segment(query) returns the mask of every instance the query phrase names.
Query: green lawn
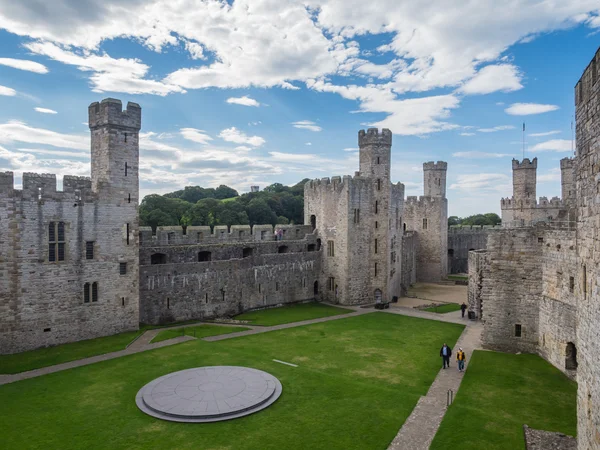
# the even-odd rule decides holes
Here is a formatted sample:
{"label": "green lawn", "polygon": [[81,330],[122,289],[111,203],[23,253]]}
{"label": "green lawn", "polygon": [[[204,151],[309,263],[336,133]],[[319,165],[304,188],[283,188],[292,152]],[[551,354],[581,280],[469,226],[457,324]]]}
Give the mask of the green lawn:
{"label": "green lawn", "polygon": [[[0,433],[4,449],[47,448],[142,449],[171,448],[184,449],[279,450],[310,449],[345,450],[386,449],[421,396],[425,394],[439,370],[439,346],[444,341],[453,346],[463,329],[460,325],[374,312],[365,315],[215,342],[196,340],[48,375],[0,386]],[[150,417],[137,409],[134,399],[139,389],[151,380],[171,372],[205,365],[242,365],[264,370],[279,378],[283,386],[282,396],[272,405],[263,411],[238,419],[215,423],[193,424],[168,422]],[[295,363],[298,368],[276,363],[273,359]]]}
{"label": "green lawn", "polygon": [[133,331],[110,336],[76,342],[10,355],[4,355],[0,356],[0,373],[5,374],[12,374],[67,362],[80,359],[112,352],[122,350],[139,335],[142,331]]}
{"label": "green lawn", "polygon": [[449,280],[456,281],[468,281],[468,276],[464,275],[447,275],[447,279]]}
{"label": "green lawn", "polygon": [[313,319],[349,313],[354,311],[347,309],[336,307],[315,302],[305,303],[289,305],[276,308],[271,308],[244,313],[235,317],[236,320],[244,320],[248,321],[253,325],[271,326],[276,325]]}
{"label": "green lawn", "polygon": [[577,385],[539,356],[526,354],[519,355],[480,351],[475,351],[455,401],[448,410],[431,446],[431,450],[458,448],[462,450],[524,449],[523,423],[533,428],[565,433],[572,436],[576,436],[576,399]]}
{"label": "green lawn", "polygon": [[249,330],[249,328],[243,327],[239,327],[208,325],[201,325],[197,326],[191,326],[180,328],[165,330],[160,332],[152,339],[151,343],[154,343],[174,338],[185,335],[201,338],[209,336],[225,334]]}
{"label": "green lawn", "polygon": [[455,303],[447,303],[449,304],[440,305],[436,307],[432,307],[423,309],[425,311],[439,313],[446,313],[455,311],[460,310],[460,305]]}

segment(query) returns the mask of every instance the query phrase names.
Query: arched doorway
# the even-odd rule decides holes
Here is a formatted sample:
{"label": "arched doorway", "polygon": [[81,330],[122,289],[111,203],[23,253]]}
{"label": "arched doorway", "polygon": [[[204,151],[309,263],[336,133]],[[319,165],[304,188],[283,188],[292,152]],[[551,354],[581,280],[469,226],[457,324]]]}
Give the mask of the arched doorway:
{"label": "arched doorway", "polygon": [[316,229],[316,217],[315,215],[311,215],[310,218],[310,224],[312,228],[312,232],[313,231]]}
{"label": "arched doorway", "polygon": [[565,368],[568,370],[576,370],[578,365],[577,360],[577,350],[575,344],[571,342],[569,342],[566,347],[565,362]]}
{"label": "arched doorway", "polygon": [[313,293],[316,299],[318,297],[319,291],[319,286],[318,281],[315,281],[313,287]]}
{"label": "arched doorway", "polygon": [[374,297],[376,305],[378,303],[382,303],[382,292],[380,289],[376,289],[374,293]]}
{"label": "arched doorway", "polygon": [[321,247],[321,239],[317,239],[317,245],[316,250],[319,251],[320,251]]}

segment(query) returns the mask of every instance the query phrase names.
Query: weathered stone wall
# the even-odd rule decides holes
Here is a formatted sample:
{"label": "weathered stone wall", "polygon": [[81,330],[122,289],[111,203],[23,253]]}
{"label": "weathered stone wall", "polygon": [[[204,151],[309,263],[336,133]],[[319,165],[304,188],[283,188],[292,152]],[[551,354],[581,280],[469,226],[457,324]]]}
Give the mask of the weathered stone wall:
{"label": "weathered stone wall", "polygon": [[600,178],[600,48],[575,87],[577,156],[575,164],[578,218],[577,223],[577,248],[579,260],[576,287],[576,295],[579,300],[577,310],[578,410],[578,449],[583,450],[600,448],[600,295],[598,263],[600,263],[600,202],[598,194],[598,186]]}
{"label": "weathered stone wall", "polygon": [[[137,226],[138,176],[138,133],[142,114],[138,106],[130,104],[125,112],[121,112],[121,102],[110,100],[89,106],[98,116],[91,117],[92,141],[92,179],[64,176],[62,192],[56,190],[56,176],[44,174],[23,174],[23,190],[13,189],[13,173],[3,173],[0,179],[0,353],[12,353],[137,329],[139,304]],[[50,262],[50,223],[54,223],[53,234],[57,235],[59,222],[64,224],[64,241],[55,240],[56,262]],[[84,302],[84,283],[97,283],[97,301]],[[86,242],[93,242],[93,259],[86,259]],[[126,274],[120,275],[120,263],[127,263]],[[59,248],[64,246],[64,260],[59,260]],[[124,160],[130,164],[126,178],[124,171]],[[129,133],[128,142],[123,141],[125,132]]]}
{"label": "weathered stone wall", "polygon": [[487,250],[468,251],[468,310],[473,313],[475,318],[480,319],[482,318],[485,303],[493,299],[489,297],[492,292],[488,289],[483,291],[484,280],[488,280],[490,276],[489,254]]}
{"label": "weathered stone wall", "polygon": [[416,263],[417,233],[413,231],[406,231],[402,237],[402,251],[401,274],[401,294],[405,295],[409,287],[417,281],[416,276]]}
{"label": "weathered stone wall", "polygon": [[[159,227],[154,237],[150,228],[141,228],[142,243],[140,250],[140,320],[144,323],[157,324],[238,314],[251,309],[315,299],[315,283],[317,290],[322,248],[317,251],[317,239],[308,226],[287,226],[284,238],[280,242],[275,239],[272,226],[258,225],[254,227],[233,226],[229,233],[221,227],[215,227],[215,232],[211,234],[209,227],[188,227],[184,236],[181,227]],[[240,232],[248,233],[247,241],[240,240]],[[199,230],[207,231],[198,241]]]}
{"label": "weathered stone wall", "polygon": [[448,273],[454,274],[461,273],[468,273],[469,252],[473,250],[479,250],[487,248],[487,237],[490,231],[496,229],[500,228],[500,226],[464,226],[458,225],[456,226],[451,226],[448,231]]}

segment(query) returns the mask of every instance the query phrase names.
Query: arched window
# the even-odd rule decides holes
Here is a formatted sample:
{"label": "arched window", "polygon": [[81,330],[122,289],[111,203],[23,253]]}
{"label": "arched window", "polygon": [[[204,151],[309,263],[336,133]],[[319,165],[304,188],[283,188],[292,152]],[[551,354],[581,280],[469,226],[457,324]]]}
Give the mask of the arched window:
{"label": "arched window", "polygon": [[92,288],[91,301],[93,302],[97,302],[98,300],[98,284],[97,282],[93,282],[92,284]]}
{"label": "arched window", "polygon": [[48,261],[50,262],[65,261],[65,226],[64,222],[50,222],[48,228]]}
{"label": "arched window", "polygon": [[576,370],[578,365],[577,360],[577,350],[575,344],[571,342],[569,342],[566,347],[565,362],[565,368],[568,370]]}
{"label": "arched window", "polygon": [[84,286],[84,303],[89,303],[90,301],[90,283],[85,283]]}
{"label": "arched window", "polygon": [[316,217],[315,215],[311,215],[310,218],[310,222],[312,230],[313,232],[316,228]]}
{"label": "arched window", "polygon": [[318,281],[315,281],[313,287],[313,293],[316,297],[318,295],[319,291],[319,286]]}

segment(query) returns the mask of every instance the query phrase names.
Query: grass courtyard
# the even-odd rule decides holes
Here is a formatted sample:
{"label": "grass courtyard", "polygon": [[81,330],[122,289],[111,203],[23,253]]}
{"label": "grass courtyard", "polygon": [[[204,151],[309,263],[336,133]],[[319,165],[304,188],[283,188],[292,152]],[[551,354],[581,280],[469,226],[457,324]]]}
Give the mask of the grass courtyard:
{"label": "grass courtyard", "polygon": [[332,316],[353,312],[353,310],[333,306],[315,302],[303,303],[282,306],[282,307],[263,309],[244,313],[235,317],[236,320],[242,320],[249,321],[251,325],[271,326]]}
{"label": "grass courtyard", "polygon": [[155,343],[185,335],[195,337],[200,339],[204,337],[239,332],[249,330],[249,328],[243,327],[208,325],[198,325],[196,326],[188,326],[180,328],[169,329],[161,331],[152,339],[151,343]]}
{"label": "grass courtyard", "polygon": [[460,306],[459,304],[451,303],[447,303],[449,304],[440,305],[433,307],[423,309],[423,311],[432,312],[441,314],[460,310]]}
{"label": "grass courtyard", "polygon": [[576,399],[577,385],[558,370],[537,355],[524,354],[520,355],[481,351],[475,351],[455,401],[448,410],[430,448],[434,450],[457,448],[468,450],[485,450],[524,449],[523,424],[538,429],[560,432],[572,436],[576,436]]}
{"label": "grass courtyard", "polygon": [[[0,434],[5,449],[38,448],[86,448],[271,449],[385,449],[421,396],[425,394],[439,370],[439,345],[445,341],[453,345],[464,328],[460,325],[374,312],[354,317],[215,342],[193,341],[0,386]],[[283,394],[272,406],[258,413],[238,419],[218,423],[194,424],[165,422],[148,416],[137,409],[134,401],[137,391],[148,382],[170,372],[206,365],[242,365],[264,370],[279,378],[283,385]],[[276,363],[273,359],[294,363],[298,368]]]}

